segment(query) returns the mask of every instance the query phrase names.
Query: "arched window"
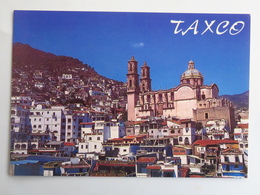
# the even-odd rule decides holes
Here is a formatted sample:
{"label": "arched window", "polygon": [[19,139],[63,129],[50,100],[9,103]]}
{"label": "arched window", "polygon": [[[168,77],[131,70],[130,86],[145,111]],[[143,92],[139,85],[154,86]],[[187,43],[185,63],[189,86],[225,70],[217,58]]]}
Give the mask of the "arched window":
{"label": "arched window", "polygon": [[187,145],[191,144],[189,143],[189,139],[190,138],[186,137],[185,138],[184,144]]}
{"label": "arched window", "polygon": [[179,142],[182,142],[183,140],[183,138],[181,137],[179,137]]}
{"label": "arched window", "polygon": [[24,149],[26,149],[26,144],[22,144],[21,148]]}
{"label": "arched window", "polygon": [[129,80],[129,87],[132,87],[132,80]]}
{"label": "arched window", "polygon": [[202,94],[202,99],[205,100],[205,94]]}

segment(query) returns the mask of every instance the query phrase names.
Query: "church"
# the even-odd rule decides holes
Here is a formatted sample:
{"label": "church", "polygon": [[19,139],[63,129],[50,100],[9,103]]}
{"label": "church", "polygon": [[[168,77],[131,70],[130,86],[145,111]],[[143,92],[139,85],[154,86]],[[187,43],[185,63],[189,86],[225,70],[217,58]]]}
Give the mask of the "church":
{"label": "church", "polygon": [[219,90],[217,84],[205,85],[204,82],[204,78],[200,71],[196,70],[194,61],[188,61],[188,69],[180,76],[180,84],[176,87],[165,90],[152,91],[151,88],[150,68],[145,61],[141,69],[141,77],[139,80],[138,67],[138,63],[133,56],[128,62],[127,85],[128,121],[135,121],[141,118],[150,117],[159,117],[173,119],[190,119],[196,122],[200,122],[205,125],[208,121],[221,120],[226,120],[230,132],[233,131],[235,124],[235,117],[233,104],[228,100],[223,98],[219,98]]}

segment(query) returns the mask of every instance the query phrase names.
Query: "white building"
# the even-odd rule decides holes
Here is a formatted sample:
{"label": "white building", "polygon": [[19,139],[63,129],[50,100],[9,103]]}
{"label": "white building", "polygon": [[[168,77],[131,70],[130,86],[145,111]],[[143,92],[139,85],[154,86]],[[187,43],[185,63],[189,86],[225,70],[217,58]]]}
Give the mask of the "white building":
{"label": "white building", "polygon": [[12,96],[11,99],[11,104],[15,105],[16,104],[22,106],[31,106],[33,101],[31,97],[27,96]]}
{"label": "white building", "polygon": [[62,77],[62,79],[72,79],[72,77],[73,79],[72,74],[63,74]]}
{"label": "white building", "polygon": [[42,133],[51,132],[54,134],[54,138],[58,141],[63,141],[76,143],[78,138],[82,136],[81,135],[80,123],[89,121],[91,120],[88,112],[81,111],[77,111],[73,112],[71,110],[67,110],[64,106],[53,106],[50,108],[45,108],[41,105],[37,105],[36,107],[30,110],[30,120],[32,129],[32,133]]}
{"label": "white building", "polygon": [[[104,150],[102,144],[105,140],[112,139],[122,137],[125,135],[125,130],[124,126],[123,126],[118,123],[101,121],[99,120],[100,121],[96,121],[83,123],[80,124],[84,126],[81,130],[82,133],[80,142],[79,143],[79,153],[85,153],[94,152],[98,153],[100,152],[104,152]],[[121,150],[126,153],[126,149]]]}
{"label": "white building", "polygon": [[30,109],[30,113],[29,117],[31,125],[32,131],[32,133],[40,133],[53,132],[55,137],[57,141],[61,141],[63,127],[62,123],[64,118],[65,118],[64,113],[64,109],[66,109],[62,106],[57,107],[45,108],[41,105],[38,105],[34,108]]}

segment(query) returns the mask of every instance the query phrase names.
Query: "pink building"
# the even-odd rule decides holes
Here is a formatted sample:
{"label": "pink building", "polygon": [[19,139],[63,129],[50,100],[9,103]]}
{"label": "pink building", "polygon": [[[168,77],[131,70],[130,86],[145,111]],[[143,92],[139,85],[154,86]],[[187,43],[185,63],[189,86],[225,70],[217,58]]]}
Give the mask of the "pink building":
{"label": "pink building", "polygon": [[141,69],[141,74],[140,83],[139,85],[138,63],[133,56],[128,62],[127,86],[128,102],[128,121],[135,121],[137,118],[149,116],[167,118],[186,119],[190,119],[197,122],[201,122],[205,125],[208,120],[225,119],[228,123],[230,129],[234,129],[234,111],[232,103],[225,99],[219,97],[219,90],[217,84],[204,85],[204,76],[196,69],[193,61],[189,61],[188,68],[181,76],[180,83],[177,87],[165,90],[152,91],[151,88],[150,67],[145,62]]}

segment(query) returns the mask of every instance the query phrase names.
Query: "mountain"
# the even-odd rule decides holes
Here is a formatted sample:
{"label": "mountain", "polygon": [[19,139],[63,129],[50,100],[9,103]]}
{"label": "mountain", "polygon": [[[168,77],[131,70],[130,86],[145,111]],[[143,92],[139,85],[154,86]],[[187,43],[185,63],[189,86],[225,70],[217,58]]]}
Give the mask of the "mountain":
{"label": "mountain", "polygon": [[234,105],[236,109],[243,109],[248,110],[249,108],[249,91],[247,91],[245,92],[240,94],[230,95],[225,95],[219,96],[225,98],[233,102]]}
{"label": "mountain", "polygon": [[14,43],[13,46],[12,64],[14,69],[23,69],[23,71],[29,71],[33,69],[36,70],[40,70],[56,72],[67,73],[64,71],[66,71],[70,68],[81,68],[85,67],[89,69],[93,74],[97,74],[92,67],[88,66],[87,64],[83,64],[82,62],[77,59],[71,57],[63,56],[59,56],[33,48],[29,45],[20,43]]}
{"label": "mountain", "polygon": [[29,45],[20,43],[13,43],[12,68],[12,96],[17,96],[24,95],[33,97],[37,96],[40,97],[45,101],[63,104],[68,101],[74,101],[74,99],[84,99],[87,101],[89,90],[103,92],[110,95],[110,101],[117,99],[125,99],[126,95],[126,87],[124,82],[117,81],[103,76],[97,73],[94,68],[86,64],[75,58],[64,56],[59,56],[33,48]]}

